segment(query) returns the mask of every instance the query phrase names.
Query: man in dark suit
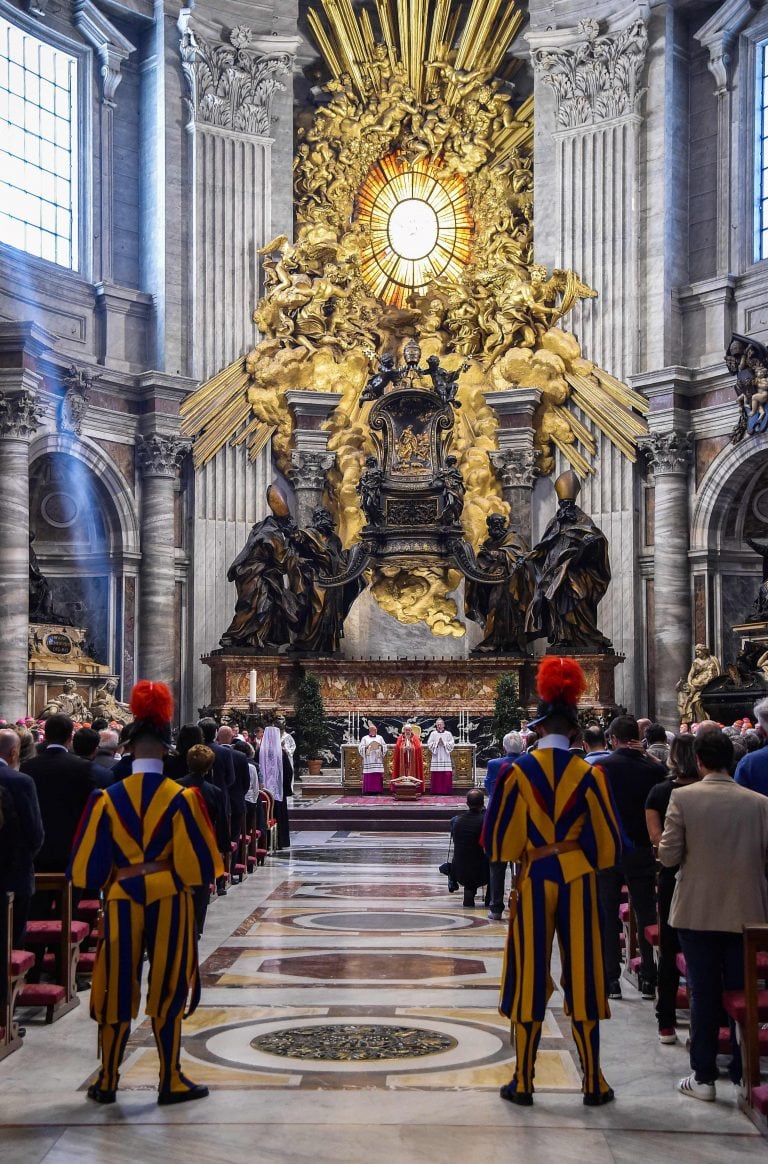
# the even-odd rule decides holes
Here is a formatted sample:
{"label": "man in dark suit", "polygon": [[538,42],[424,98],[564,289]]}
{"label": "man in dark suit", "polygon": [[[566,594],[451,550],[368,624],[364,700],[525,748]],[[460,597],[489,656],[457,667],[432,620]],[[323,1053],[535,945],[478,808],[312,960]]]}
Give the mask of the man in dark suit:
{"label": "man in dark suit", "polygon": [[663,777],[658,762],[646,756],[641,742],[638,721],[631,715],[615,717],[606,732],[612,749],[610,756],[599,761],[612,794],[624,836],[625,846],[617,865],[599,870],[597,876],[599,896],[603,917],[603,951],[609,999],[621,999],[620,933],[619,910],[622,885],[626,884],[632,909],[635,915],[641,963],[639,985],[643,999],[655,998],[656,969],[652,947],[645,936],[645,928],[656,923],[656,862],[646,823],[645,804],[649,793]]}
{"label": "man in dark suit", "polygon": [[75,732],[73,738],[73,750],[74,754],[84,759],[89,766],[91,779],[97,788],[107,788],[113,781],[112,771],[98,763],[96,758],[100,740],[100,733],[88,727],[82,727]]}
{"label": "man in dark suit", "polygon": [[23,763],[21,771],[31,777],[36,788],[45,836],[44,841],[35,862],[37,872],[65,872],[69,865],[73,841],[85,806],[95,787],[87,762],[69,751],[74,731],[73,721],[67,715],[55,714],[46,719],[44,736],[45,748],[39,755]]}
{"label": "man in dark suit", "polygon": [[489,863],[482,844],[481,837],[485,814],[484,809],[484,795],[481,789],[471,789],[467,794],[466,801],[469,810],[453,818],[451,825],[454,846],[453,869],[455,880],[464,887],[463,906],[473,908],[475,904],[475,895],[478,888],[489,884]]}
{"label": "man in dark suit", "polygon": [[[226,817],[230,818],[232,811],[231,796],[235,781],[235,773],[232,750],[216,742],[217,723],[213,718],[207,717],[200,720],[197,725],[203,730],[203,743],[214,752],[214,763],[208,779],[221,790],[224,796]],[[217,895],[226,895],[226,878],[220,878],[217,882]]]}
{"label": "man in dark suit", "polygon": [[34,892],[34,860],[43,843],[44,833],[36,789],[32,778],[18,771],[20,744],[19,738],[15,731],[8,728],[0,730],[0,787],[4,788],[12,799],[18,828],[9,865],[0,879],[0,892],[14,892],[12,944],[14,948],[22,948],[31,897]]}
{"label": "man in dark suit", "polygon": [[221,789],[225,797],[225,806],[227,814],[231,813],[230,795],[235,781],[235,772],[231,748],[226,748],[216,741],[217,725],[215,720],[211,718],[204,718],[197,722],[203,733],[203,743],[214,752],[215,759],[210,778],[211,782]]}
{"label": "man in dark suit", "polygon": [[[232,760],[234,772],[234,781],[230,789],[230,840],[238,843],[244,825],[245,819],[246,804],[245,797],[250,788],[250,771],[247,757],[242,753],[233,749],[232,744],[234,737],[233,729],[228,726],[223,726],[218,729],[216,742],[228,752]],[[232,863],[236,861],[237,853],[232,853]]]}

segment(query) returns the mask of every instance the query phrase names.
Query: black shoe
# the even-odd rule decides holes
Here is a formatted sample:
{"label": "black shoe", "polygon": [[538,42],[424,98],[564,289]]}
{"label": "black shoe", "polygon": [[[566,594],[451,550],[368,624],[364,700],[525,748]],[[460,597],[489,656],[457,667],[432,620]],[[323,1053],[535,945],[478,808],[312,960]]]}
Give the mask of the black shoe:
{"label": "black shoe", "polygon": [[510,1102],[519,1106],[533,1106],[533,1094],[529,1092],[515,1091],[511,1082],[502,1086],[499,1093],[502,1098]]}
{"label": "black shoe", "polygon": [[641,995],[644,1000],[655,1000],[656,994],[656,985],[653,980],[646,978],[640,977],[638,985]]}
{"label": "black shoe", "polygon": [[583,1094],[583,1105],[593,1107],[602,1106],[611,1102],[615,1099],[615,1093],[613,1089],[609,1088],[606,1092],[588,1092]]}
{"label": "black shoe", "polygon": [[607,993],[608,999],[615,1000],[622,1000],[622,993],[620,984],[618,980],[610,980],[607,985]]}
{"label": "black shoe", "polygon": [[181,1091],[158,1092],[158,1105],[167,1105],[178,1104],[204,1098],[209,1095],[209,1087],[202,1085],[194,1085],[188,1089]]}
{"label": "black shoe", "polygon": [[458,891],[460,887],[458,882],[449,881],[448,885],[448,889],[449,893],[454,893]]}
{"label": "black shoe", "polygon": [[87,1097],[95,1102],[104,1105],[116,1103],[116,1090],[112,1089],[101,1089],[95,1084],[91,1084],[87,1090]]}

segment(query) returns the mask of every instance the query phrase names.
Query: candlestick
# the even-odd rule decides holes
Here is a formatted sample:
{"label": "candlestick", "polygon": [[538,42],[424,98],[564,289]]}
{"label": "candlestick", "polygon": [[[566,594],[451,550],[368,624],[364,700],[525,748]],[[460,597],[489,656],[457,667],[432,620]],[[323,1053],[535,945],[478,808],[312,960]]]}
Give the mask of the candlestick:
{"label": "candlestick", "polygon": [[249,702],[254,705],[257,701],[257,671],[252,669],[249,676]]}

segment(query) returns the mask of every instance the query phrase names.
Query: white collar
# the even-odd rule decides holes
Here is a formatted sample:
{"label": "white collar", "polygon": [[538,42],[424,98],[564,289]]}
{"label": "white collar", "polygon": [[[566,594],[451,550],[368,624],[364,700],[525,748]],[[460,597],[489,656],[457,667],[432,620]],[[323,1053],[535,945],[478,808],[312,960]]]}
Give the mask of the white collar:
{"label": "white collar", "polygon": [[154,773],[163,774],[163,760],[150,758],[144,758],[146,759],[134,760],[132,764],[132,773]]}
{"label": "white collar", "polygon": [[539,742],[535,750],[544,749],[559,749],[568,751],[571,746],[569,738],[563,735],[552,733],[540,738]]}

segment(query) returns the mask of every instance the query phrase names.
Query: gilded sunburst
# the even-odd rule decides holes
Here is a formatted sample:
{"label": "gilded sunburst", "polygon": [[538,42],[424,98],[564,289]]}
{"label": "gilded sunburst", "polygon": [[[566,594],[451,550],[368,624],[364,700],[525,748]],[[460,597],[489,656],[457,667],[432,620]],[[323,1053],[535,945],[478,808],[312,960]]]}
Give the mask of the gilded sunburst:
{"label": "gilded sunburst", "polygon": [[402,306],[412,291],[424,288],[438,278],[458,279],[469,259],[473,227],[465,181],[460,175],[446,173],[439,165],[426,159],[410,163],[401,152],[393,152],[376,163],[371,169],[360,190],[357,201],[357,218],[367,230],[368,244],[362,260],[362,274],[371,292],[382,302]]}

